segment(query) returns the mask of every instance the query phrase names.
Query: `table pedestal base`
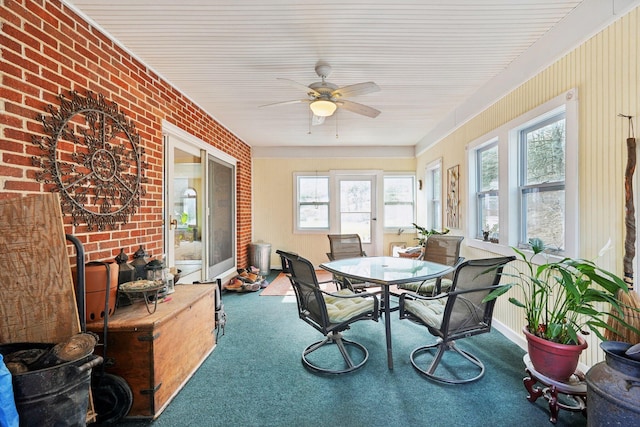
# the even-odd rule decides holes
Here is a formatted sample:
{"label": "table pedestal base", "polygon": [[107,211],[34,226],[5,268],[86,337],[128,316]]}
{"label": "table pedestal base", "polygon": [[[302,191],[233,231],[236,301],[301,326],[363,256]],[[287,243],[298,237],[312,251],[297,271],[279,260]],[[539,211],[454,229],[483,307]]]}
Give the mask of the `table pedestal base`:
{"label": "table pedestal base", "polygon": [[[523,379],[524,385],[529,394],[526,398],[531,402],[535,402],[539,397],[543,397],[549,402],[550,418],[550,422],[556,423],[560,409],[575,412],[581,412],[586,418],[587,392],[587,387],[584,374],[580,371],[576,371],[568,381],[564,382],[557,381],[546,377],[536,372],[531,363],[528,354],[523,357],[526,367],[525,371],[528,376]],[[537,383],[541,383],[544,387],[536,386]]]}

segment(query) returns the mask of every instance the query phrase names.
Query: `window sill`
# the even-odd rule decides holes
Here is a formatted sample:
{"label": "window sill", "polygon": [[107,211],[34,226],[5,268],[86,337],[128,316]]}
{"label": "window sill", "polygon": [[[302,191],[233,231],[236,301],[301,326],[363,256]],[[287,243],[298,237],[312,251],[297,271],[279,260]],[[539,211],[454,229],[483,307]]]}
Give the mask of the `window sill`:
{"label": "window sill", "polygon": [[[499,243],[493,243],[474,238],[469,238],[467,245],[470,247],[505,256],[517,255],[511,246],[504,245]],[[564,255],[550,254],[544,254],[546,255],[539,254],[535,259],[536,263],[558,262],[564,259]],[[528,258],[532,255],[532,251],[527,249],[519,249]]]}
{"label": "window sill", "polygon": [[474,238],[469,238],[467,241],[469,247],[475,248],[498,254],[505,256],[509,256],[514,254],[513,248],[499,243],[494,243]]}

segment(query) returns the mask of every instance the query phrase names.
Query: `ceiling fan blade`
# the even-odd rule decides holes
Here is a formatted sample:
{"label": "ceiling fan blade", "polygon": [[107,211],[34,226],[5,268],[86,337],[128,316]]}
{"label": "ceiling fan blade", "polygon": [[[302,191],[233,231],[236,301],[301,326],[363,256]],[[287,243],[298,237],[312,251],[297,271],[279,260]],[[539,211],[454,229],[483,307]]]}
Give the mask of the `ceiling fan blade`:
{"label": "ceiling fan blade", "polygon": [[314,126],[323,124],[325,120],[325,117],[323,116],[312,115],[312,123],[310,123]]}
{"label": "ceiling fan blade", "polygon": [[285,82],[292,86],[302,90],[306,92],[310,97],[313,96],[320,96],[320,93],[313,89],[307,86],[289,79],[281,78],[277,78],[277,79]]}
{"label": "ceiling fan blade", "polygon": [[349,111],[369,117],[373,118],[377,117],[380,113],[380,111],[374,108],[365,105],[350,101],[345,100],[341,100],[336,102],[339,107]]}
{"label": "ceiling fan blade", "polygon": [[373,82],[363,82],[365,83],[360,83],[346,86],[335,89],[331,94],[331,96],[337,99],[360,95],[366,94],[374,92],[381,91],[378,85]]}
{"label": "ceiling fan blade", "polygon": [[302,100],[294,100],[278,102],[259,106],[258,108],[285,105],[301,103],[305,103],[309,101],[305,99],[300,99]]}

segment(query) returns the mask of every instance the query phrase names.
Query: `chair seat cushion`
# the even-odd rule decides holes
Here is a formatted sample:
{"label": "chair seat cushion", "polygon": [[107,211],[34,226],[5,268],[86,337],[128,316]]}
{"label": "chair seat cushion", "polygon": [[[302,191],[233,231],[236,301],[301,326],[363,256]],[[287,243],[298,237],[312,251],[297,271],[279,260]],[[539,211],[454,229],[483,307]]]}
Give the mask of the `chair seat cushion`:
{"label": "chair seat cushion", "polygon": [[344,296],[357,295],[349,289],[343,289],[330,295],[324,295],[325,302],[330,322],[333,323],[339,323],[347,321],[359,315],[373,311],[374,306],[374,302],[372,298],[354,297],[356,298],[342,298],[339,296]]}
{"label": "chair seat cushion", "polygon": [[416,316],[426,324],[435,328],[439,328],[442,323],[442,319],[447,301],[447,298],[438,298],[440,299],[428,300],[411,300],[407,299],[405,302],[405,310]]}
{"label": "chair seat cushion", "polygon": [[[412,291],[418,293],[422,295],[433,295],[437,280],[438,279],[431,279],[423,282],[419,282],[409,283],[398,285],[398,288]],[[444,278],[441,281],[441,287],[440,292],[444,292],[449,290],[452,284],[452,280]]]}

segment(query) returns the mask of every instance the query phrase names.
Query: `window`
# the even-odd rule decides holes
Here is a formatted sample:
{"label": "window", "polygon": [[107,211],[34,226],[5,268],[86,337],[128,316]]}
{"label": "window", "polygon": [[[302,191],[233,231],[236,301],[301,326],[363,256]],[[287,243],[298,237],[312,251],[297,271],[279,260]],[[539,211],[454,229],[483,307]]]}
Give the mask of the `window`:
{"label": "window", "polygon": [[427,229],[442,230],[442,164],[440,159],[439,161],[434,162],[426,167],[425,177],[426,203],[427,216],[425,224]]}
{"label": "window", "polygon": [[565,117],[563,113],[536,123],[524,129],[519,132],[519,156],[520,160],[519,177],[520,209],[520,245],[524,245],[533,237],[539,238],[549,247],[554,248],[560,251],[564,250],[565,196]]}
{"label": "window", "polygon": [[476,215],[477,221],[476,229],[479,233],[475,237],[496,242],[498,241],[499,223],[499,192],[498,145],[496,141],[480,148],[476,152],[476,170],[477,174],[476,181],[477,185],[476,194],[476,207],[477,211]]}
{"label": "window", "polygon": [[[377,170],[374,175],[369,171],[355,171],[334,170],[320,173],[308,172],[294,172],[293,188],[294,216],[294,231],[303,233],[352,232],[359,234],[365,243],[373,231],[364,230],[363,225],[367,224],[367,229],[381,228],[377,232],[382,233],[383,226],[389,232],[396,232],[400,229],[411,229],[415,221],[416,205],[416,178],[412,172],[392,172],[385,174]],[[383,203],[373,203],[377,196],[383,197]],[[383,187],[380,193],[375,189]]]}
{"label": "window", "polygon": [[192,227],[197,226],[197,194],[194,188],[186,188],[182,193],[182,211],[180,214],[180,220],[177,228],[183,227],[181,228]]}
{"label": "window", "polygon": [[[513,254],[511,247],[527,249],[530,238],[540,238],[549,249],[556,250],[554,256],[576,256],[579,232],[578,167],[578,116],[577,91],[573,89],[558,96],[471,142],[467,148],[469,186],[468,245],[506,255]],[[485,237],[483,230],[490,233]]]}
{"label": "window", "polygon": [[297,197],[296,206],[296,230],[329,230],[329,176],[312,176],[296,175],[296,182],[297,187],[296,192]]}
{"label": "window", "polygon": [[338,186],[339,200],[338,215],[337,224],[332,224],[336,230],[339,226],[340,233],[345,234],[358,234],[363,244],[369,244],[372,240],[372,228],[374,220],[376,216],[374,210],[374,193],[375,186],[373,178],[355,177],[344,175],[336,176]]}
{"label": "window", "polygon": [[411,228],[415,220],[415,176],[388,175],[384,177],[384,227],[388,229]]}

